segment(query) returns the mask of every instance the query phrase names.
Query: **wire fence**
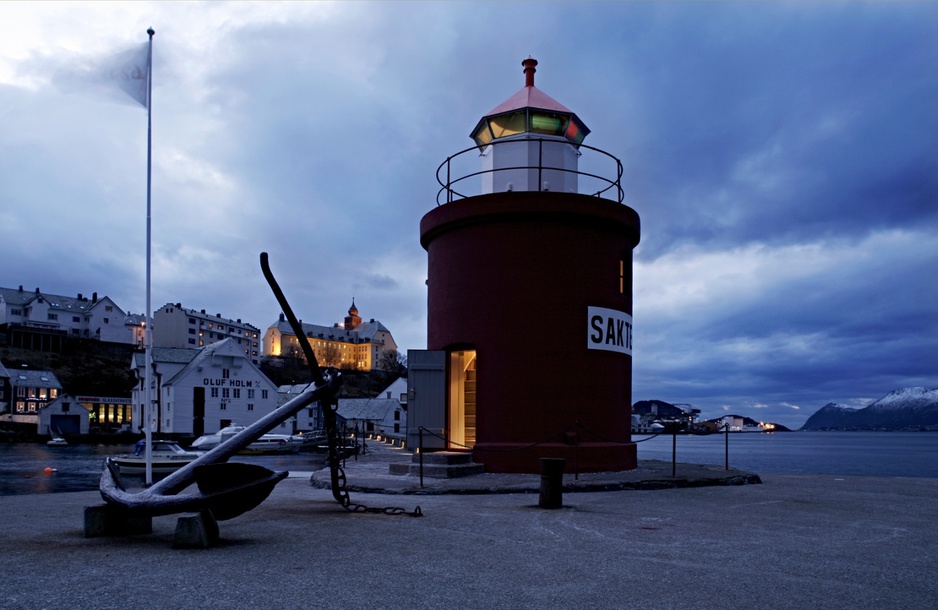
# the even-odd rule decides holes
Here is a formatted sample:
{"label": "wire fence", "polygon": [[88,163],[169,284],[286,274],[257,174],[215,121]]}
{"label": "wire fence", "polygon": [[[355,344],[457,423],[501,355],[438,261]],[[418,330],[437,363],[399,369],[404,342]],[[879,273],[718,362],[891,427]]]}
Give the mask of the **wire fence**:
{"label": "wire fence", "polygon": [[[577,432],[582,431],[597,440],[608,443],[625,445],[641,443],[669,433],[672,437],[672,477],[676,477],[676,463],[678,427],[674,425],[667,427],[663,431],[651,434],[645,438],[624,440],[613,439],[597,433],[578,421],[566,428],[546,438],[521,446],[506,448],[502,448],[470,446],[453,440],[433,432],[423,427],[419,427],[419,443],[418,452],[422,455],[424,451],[423,440],[425,434],[443,441],[447,448],[455,447],[477,453],[510,453],[530,450],[551,442],[560,441],[573,448],[575,457],[580,441],[580,436]],[[729,426],[724,426],[716,431],[722,431],[725,445],[725,469],[729,471]],[[579,480],[578,459],[574,459],[574,479]],[[420,466],[420,484],[423,488],[423,462],[421,457]]]}

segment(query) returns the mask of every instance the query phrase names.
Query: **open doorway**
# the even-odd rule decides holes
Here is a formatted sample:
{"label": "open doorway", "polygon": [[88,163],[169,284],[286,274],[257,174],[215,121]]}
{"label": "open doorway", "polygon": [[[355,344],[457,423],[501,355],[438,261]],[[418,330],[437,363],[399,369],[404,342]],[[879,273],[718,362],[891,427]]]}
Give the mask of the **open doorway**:
{"label": "open doorway", "polygon": [[455,448],[472,447],[476,441],[476,350],[462,350],[450,352],[449,375],[449,405],[448,414],[449,436],[450,441],[457,444]]}

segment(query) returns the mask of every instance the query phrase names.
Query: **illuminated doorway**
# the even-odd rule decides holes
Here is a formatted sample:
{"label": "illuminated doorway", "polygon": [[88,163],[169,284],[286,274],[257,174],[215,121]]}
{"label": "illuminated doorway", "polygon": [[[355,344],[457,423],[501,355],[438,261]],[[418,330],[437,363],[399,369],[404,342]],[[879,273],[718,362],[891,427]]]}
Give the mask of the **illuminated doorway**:
{"label": "illuminated doorway", "polygon": [[456,444],[455,448],[472,447],[476,441],[476,350],[464,350],[450,352],[449,409],[448,415],[449,427],[449,440]]}

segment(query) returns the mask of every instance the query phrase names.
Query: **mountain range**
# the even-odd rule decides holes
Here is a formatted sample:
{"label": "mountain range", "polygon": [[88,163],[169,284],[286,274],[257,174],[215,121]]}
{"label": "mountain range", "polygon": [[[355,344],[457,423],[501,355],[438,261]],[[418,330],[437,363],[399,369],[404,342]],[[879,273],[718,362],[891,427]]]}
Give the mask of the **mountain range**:
{"label": "mountain range", "polygon": [[938,430],[938,389],[929,389],[922,387],[911,387],[897,389],[878,400],[863,408],[858,409],[830,403],[822,407],[805,421],[802,430]]}

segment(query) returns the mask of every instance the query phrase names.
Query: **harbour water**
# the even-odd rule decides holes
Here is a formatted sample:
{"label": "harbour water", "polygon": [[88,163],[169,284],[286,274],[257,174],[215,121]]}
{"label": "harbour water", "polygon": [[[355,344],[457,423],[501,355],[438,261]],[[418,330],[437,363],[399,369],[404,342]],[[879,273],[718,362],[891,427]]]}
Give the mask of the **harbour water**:
{"label": "harbour water", "polygon": [[[130,452],[134,448],[130,445],[89,445],[75,444],[64,447],[49,447],[41,443],[0,443],[0,495],[34,494],[97,490],[105,457]],[[269,455],[239,455],[230,460],[258,464],[276,471],[313,471],[324,467],[325,456],[313,453]],[[142,486],[144,477],[124,475],[125,484],[130,488]]]}
{"label": "harbour water", "polygon": [[[768,434],[751,433],[717,434],[704,436],[680,435],[676,436],[676,458],[679,463],[724,465],[728,440],[729,467],[756,473],[822,474],[856,476],[921,477],[938,478],[938,432],[780,432]],[[97,490],[103,461],[106,456],[131,451],[131,446],[97,445],[73,445],[66,447],[51,447],[38,443],[0,443],[0,495],[56,493]],[[238,456],[232,460],[259,464],[273,470],[314,471],[324,467],[324,456],[306,453],[284,455]],[[634,435],[640,460],[671,460],[673,436],[663,434],[658,436]],[[142,484],[142,477],[127,477],[130,486]]]}
{"label": "harbour water", "polygon": [[[831,431],[825,432],[734,433],[705,435],[678,435],[676,439],[676,458],[678,462],[725,466],[728,440],[729,467],[756,473],[821,474],[862,476],[919,477],[938,478],[938,432],[850,432]],[[633,435],[633,440],[638,442],[638,459],[671,461],[673,436],[663,434],[652,438],[647,435]]]}

